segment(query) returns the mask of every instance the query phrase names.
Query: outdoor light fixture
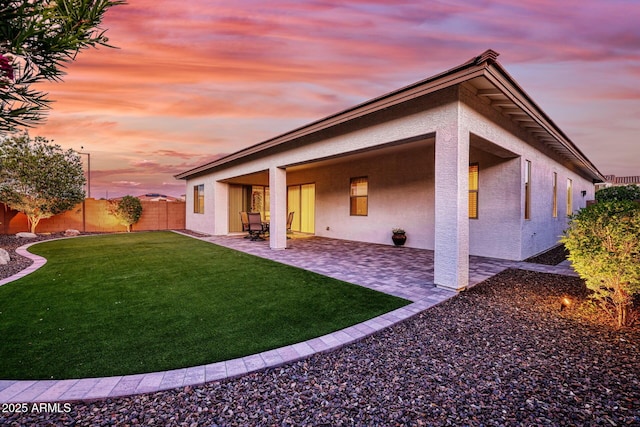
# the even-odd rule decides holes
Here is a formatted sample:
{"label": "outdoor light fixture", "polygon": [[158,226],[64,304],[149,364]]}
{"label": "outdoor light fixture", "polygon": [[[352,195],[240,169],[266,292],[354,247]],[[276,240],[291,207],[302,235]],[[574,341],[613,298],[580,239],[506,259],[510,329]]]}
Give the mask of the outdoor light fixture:
{"label": "outdoor light fixture", "polygon": [[587,193],[587,192],[586,190],[582,190],[581,193],[582,197],[585,197]]}
{"label": "outdoor light fixture", "polygon": [[567,297],[563,297],[561,301],[560,310],[561,311],[562,311],[566,308],[569,308],[571,305],[571,300]]}

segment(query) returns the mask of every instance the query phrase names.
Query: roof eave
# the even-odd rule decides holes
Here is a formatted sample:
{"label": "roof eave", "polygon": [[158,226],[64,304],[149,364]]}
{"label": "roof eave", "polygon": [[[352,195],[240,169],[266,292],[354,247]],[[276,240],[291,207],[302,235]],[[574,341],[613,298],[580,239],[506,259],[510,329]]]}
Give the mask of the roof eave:
{"label": "roof eave", "polygon": [[587,172],[595,182],[597,181],[604,182],[604,176],[590,160],[586,156],[539,106],[535,102],[526,92],[510,75],[499,63],[495,62],[487,66],[485,75],[491,82],[497,88],[501,90],[516,103],[517,106],[539,124],[543,128],[577,160],[582,166],[583,171]]}

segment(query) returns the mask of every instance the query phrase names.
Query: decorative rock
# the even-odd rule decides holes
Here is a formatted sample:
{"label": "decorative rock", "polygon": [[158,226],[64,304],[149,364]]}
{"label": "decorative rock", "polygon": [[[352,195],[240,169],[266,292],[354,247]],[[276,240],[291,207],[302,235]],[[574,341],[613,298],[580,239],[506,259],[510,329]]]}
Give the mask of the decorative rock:
{"label": "decorative rock", "polygon": [[4,249],[0,248],[0,265],[6,265],[10,260],[10,256],[8,252]]}
{"label": "decorative rock", "polygon": [[69,229],[64,232],[64,236],[68,237],[77,236],[81,233],[77,230],[73,229]]}
{"label": "decorative rock", "polygon": [[32,238],[36,238],[37,236],[36,234],[28,232],[20,232],[16,234],[17,239],[18,238],[25,238],[29,239]]}

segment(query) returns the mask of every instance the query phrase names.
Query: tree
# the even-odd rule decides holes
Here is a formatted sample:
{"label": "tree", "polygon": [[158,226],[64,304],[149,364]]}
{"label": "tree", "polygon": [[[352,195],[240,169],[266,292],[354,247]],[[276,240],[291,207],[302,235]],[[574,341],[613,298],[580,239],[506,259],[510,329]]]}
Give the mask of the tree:
{"label": "tree", "polygon": [[42,81],[61,81],[67,63],[74,61],[81,50],[100,45],[110,47],[105,32],[100,25],[106,11],[113,6],[126,3],[122,0],[8,0],[0,3],[0,135],[10,132],[21,126],[32,126],[43,121],[50,104],[48,94],[32,88],[32,84]]}
{"label": "tree", "polygon": [[122,197],[122,199],[110,201],[108,208],[110,213],[116,217],[120,224],[125,225],[127,232],[130,232],[133,224],[137,223],[141,216],[143,208],[139,199],[129,195]]}
{"label": "tree", "polygon": [[596,201],[600,202],[617,201],[627,200],[632,201],[640,200],[640,186],[636,185],[627,185],[625,186],[614,186],[605,188],[598,190],[595,194]]}
{"label": "tree", "polygon": [[34,234],[40,220],[69,210],[84,200],[85,194],[83,188],[85,181],[82,163],[79,155],[73,150],[64,151],[60,146],[51,144],[47,139],[40,137],[33,139],[26,133],[2,140],[0,147],[0,200],[11,208],[24,213],[27,217],[31,232]]}
{"label": "tree", "polygon": [[593,292],[592,296],[607,313],[621,326],[630,324],[632,320],[630,314],[634,296],[640,294],[640,204],[629,201],[614,201],[610,202],[600,202],[583,209],[571,217],[569,226],[561,240],[569,251],[568,258],[576,271],[586,282],[587,287]]}

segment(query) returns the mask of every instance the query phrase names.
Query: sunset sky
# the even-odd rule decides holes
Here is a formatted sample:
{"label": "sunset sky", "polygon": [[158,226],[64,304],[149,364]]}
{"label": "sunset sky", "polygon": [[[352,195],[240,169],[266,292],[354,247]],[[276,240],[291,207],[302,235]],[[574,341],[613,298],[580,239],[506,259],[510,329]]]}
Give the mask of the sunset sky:
{"label": "sunset sky", "polygon": [[120,48],[83,51],[69,67],[63,83],[41,85],[55,102],[46,124],[30,131],[31,136],[42,135],[66,148],[83,149],[91,154],[91,196],[96,198],[157,192],[175,196],[185,194],[185,183],[172,175],[456,66],[490,48],[500,53],[499,62],[604,174],[640,175],[640,7],[638,0],[571,0],[379,1],[351,0],[345,3],[331,0],[295,1],[129,0],[129,4],[110,9],[103,24],[111,43]]}

